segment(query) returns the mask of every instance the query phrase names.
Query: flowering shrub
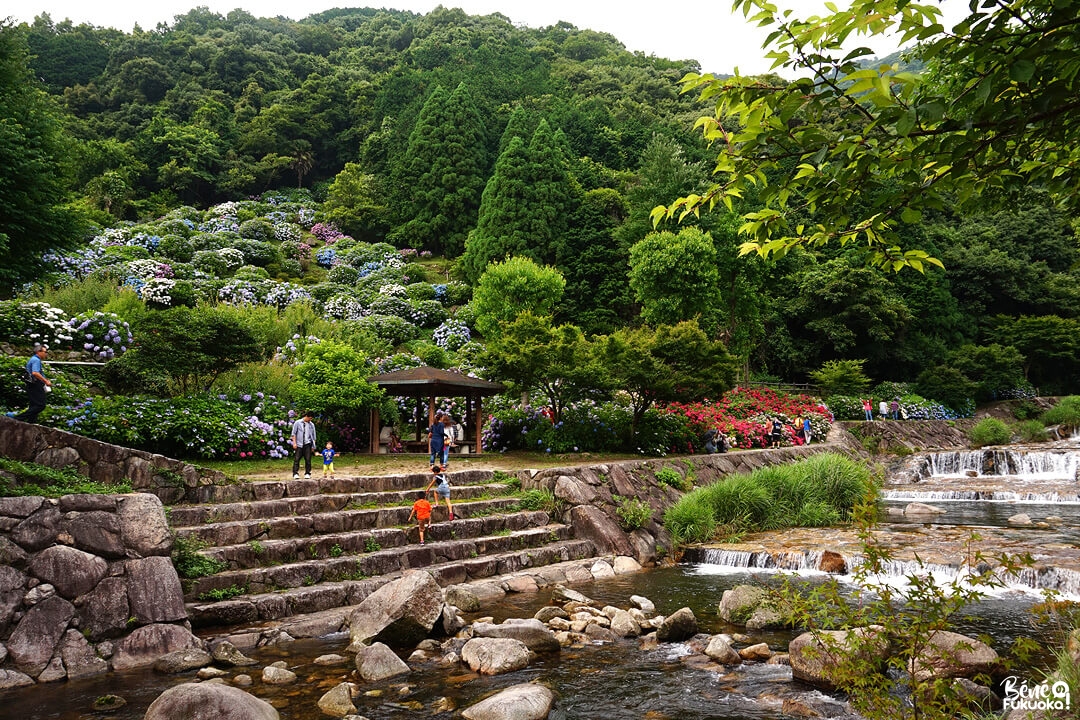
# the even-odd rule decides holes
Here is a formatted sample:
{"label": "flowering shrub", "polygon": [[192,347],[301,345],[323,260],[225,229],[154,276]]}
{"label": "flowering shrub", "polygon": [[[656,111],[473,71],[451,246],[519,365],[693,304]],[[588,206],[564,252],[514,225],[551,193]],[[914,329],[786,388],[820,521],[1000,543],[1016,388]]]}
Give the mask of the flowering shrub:
{"label": "flowering shrub", "polygon": [[345,237],[347,237],[332,223],[316,223],[311,227],[310,231],[313,235],[321,240],[328,245],[332,244]]}
{"label": "flowering shrub", "polygon": [[336,253],[333,248],[325,247],[318,250],[315,254],[315,259],[317,264],[325,268],[330,268],[334,265],[336,258]]}
{"label": "flowering shrub", "polygon": [[14,300],[0,302],[0,336],[15,342],[22,342],[28,345],[39,342],[51,345],[59,345],[72,340],[73,334],[63,310],[42,302],[29,303]]}
{"label": "flowering shrub", "polygon": [[348,320],[358,319],[364,315],[364,309],[356,299],[347,295],[337,295],[327,300],[324,306],[324,314],[330,318]]}
{"label": "flowering shrub", "polygon": [[308,345],[321,344],[321,339],[315,336],[311,335],[304,337],[298,334],[294,334],[291,339],[287,341],[285,345],[277,347],[274,356],[274,361],[283,362],[295,365],[301,361],[305,347]]}
{"label": "flowering shrub", "polygon": [[286,244],[295,245],[299,245],[302,236],[300,230],[293,225],[279,222],[274,224],[274,230],[275,238],[282,243],[282,252],[289,258],[288,252],[286,249]]}
{"label": "flowering shrub", "polygon": [[126,263],[126,272],[129,276],[147,280],[153,278],[169,278],[173,277],[173,270],[170,264],[151,259],[138,259]]}
{"label": "flowering shrub", "polygon": [[342,265],[340,264],[331,268],[327,276],[329,282],[349,285],[353,285],[359,277],[359,272],[354,268],[348,265]]}
{"label": "flowering shrub", "polygon": [[434,330],[434,341],[438,346],[451,351],[456,351],[462,347],[471,340],[471,334],[468,327],[464,323],[454,319],[447,319]]}
{"label": "flowering shrub", "polygon": [[127,350],[133,340],[128,323],[115,314],[97,311],[82,313],[69,320],[68,324],[71,329],[73,338],[69,346],[93,354],[97,360],[108,360]]}
{"label": "flowering shrub", "polygon": [[165,278],[155,278],[147,281],[141,285],[135,288],[144,301],[150,306],[169,307],[172,303],[172,291],[176,283],[174,280]]}
{"label": "flowering shrub", "polygon": [[292,304],[300,302],[310,302],[312,298],[309,292],[302,287],[289,283],[271,283],[262,299],[263,304],[282,310]]}
{"label": "flowering shrub", "polygon": [[301,261],[310,259],[310,255],[311,247],[306,243],[301,242],[298,234],[297,237],[283,240],[280,244],[279,248],[281,253],[284,258],[294,260]]}
{"label": "flowering shrub", "polygon": [[796,417],[809,417],[811,421],[811,432],[814,437],[824,438],[834,418],[828,407],[807,395],[787,395],[768,388],[749,389],[737,387],[725,394],[719,402],[673,403],[667,406],[664,411],[685,416],[689,422],[689,427],[700,445],[700,438],[709,428],[716,428],[726,435],[734,435],[737,448],[768,447],[768,424],[775,416],[784,423],[786,431],[786,442],[794,443],[801,442],[795,435],[792,425]]}
{"label": "flowering shrub", "polygon": [[127,396],[95,397],[69,407],[51,409],[49,421],[56,426],[99,440],[175,457],[225,458],[240,459],[262,457],[280,458],[288,456],[287,444],[293,412],[272,397],[260,393],[230,400],[223,396],[195,395],[166,399]]}

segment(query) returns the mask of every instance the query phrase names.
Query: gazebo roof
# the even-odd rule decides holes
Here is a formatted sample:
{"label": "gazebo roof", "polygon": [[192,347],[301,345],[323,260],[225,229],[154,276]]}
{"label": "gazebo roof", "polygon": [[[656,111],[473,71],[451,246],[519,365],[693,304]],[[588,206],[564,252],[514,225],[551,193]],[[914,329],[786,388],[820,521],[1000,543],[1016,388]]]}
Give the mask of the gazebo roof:
{"label": "gazebo roof", "polygon": [[500,383],[488,381],[445,370],[425,366],[421,367],[385,373],[369,377],[368,381],[396,396],[415,397],[441,396],[445,397],[466,396],[490,396],[505,391],[505,386]]}

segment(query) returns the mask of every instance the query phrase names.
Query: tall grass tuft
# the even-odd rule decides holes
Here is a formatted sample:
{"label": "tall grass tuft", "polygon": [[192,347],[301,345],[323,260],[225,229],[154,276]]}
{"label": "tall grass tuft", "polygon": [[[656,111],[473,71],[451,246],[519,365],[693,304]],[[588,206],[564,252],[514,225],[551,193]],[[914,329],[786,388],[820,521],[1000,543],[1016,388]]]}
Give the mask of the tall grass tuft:
{"label": "tall grass tuft", "polygon": [[716,528],[716,524],[712,508],[703,500],[703,488],[682,497],[665,512],[663,523],[672,536],[674,544],[678,546],[711,540]]}
{"label": "tall grass tuft", "polygon": [[65,311],[70,317],[84,312],[101,310],[120,293],[116,281],[110,278],[92,276],[57,287],[45,287],[40,294],[40,300]]}
{"label": "tall grass tuft", "polygon": [[839,455],[829,453],[814,456],[795,464],[763,468],[749,474],[733,476],[721,482],[695,490],[685,496],[665,514],[664,523],[677,544],[710,540],[714,534],[729,536],[749,531],[772,530],[788,527],[817,527],[831,525],[850,519],[853,507],[864,500],[875,486],[870,473],[865,466]]}
{"label": "tall grass tuft", "polygon": [[1067,396],[1059,401],[1056,405],[1045,412],[1040,419],[1046,426],[1059,425],[1063,425],[1075,428],[1080,427],[1080,396]]}

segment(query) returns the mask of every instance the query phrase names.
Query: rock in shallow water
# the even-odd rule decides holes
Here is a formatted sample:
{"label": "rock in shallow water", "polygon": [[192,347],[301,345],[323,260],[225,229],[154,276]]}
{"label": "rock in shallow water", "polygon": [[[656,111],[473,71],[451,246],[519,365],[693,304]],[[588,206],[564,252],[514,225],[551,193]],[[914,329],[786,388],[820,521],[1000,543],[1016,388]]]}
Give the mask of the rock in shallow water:
{"label": "rock in shallow water", "polygon": [[462,714],[466,720],[541,720],[548,717],[555,698],[554,693],[545,686],[533,683],[512,686],[464,710]]}
{"label": "rock in shallow water", "polygon": [[279,720],[279,714],[270,704],[244,691],[225,685],[205,683],[179,685],[165,691],[149,707],[143,720],[177,720],[181,718],[188,720]]}

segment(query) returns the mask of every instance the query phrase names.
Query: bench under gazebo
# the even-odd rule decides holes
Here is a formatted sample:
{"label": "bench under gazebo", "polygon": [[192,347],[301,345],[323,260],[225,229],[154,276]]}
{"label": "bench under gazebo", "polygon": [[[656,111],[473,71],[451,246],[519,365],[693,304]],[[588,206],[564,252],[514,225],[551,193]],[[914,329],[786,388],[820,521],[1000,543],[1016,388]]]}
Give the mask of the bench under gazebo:
{"label": "bench under gazebo", "polygon": [[[422,432],[434,422],[437,397],[465,398],[465,418],[461,418],[466,437],[462,445],[471,448],[471,452],[481,453],[482,398],[503,392],[506,388],[502,384],[468,376],[459,373],[425,366],[385,373],[369,377],[368,381],[383,389],[389,396],[410,398],[416,401],[414,420],[416,427],[415,440],[403,441],[407,450],[427,453],[426,442],[422,442]],[[380,451],[381,422],[378,407],[371,410],[371,452],[377,455]],[[426,399],[427,423],[423,422]]]}

